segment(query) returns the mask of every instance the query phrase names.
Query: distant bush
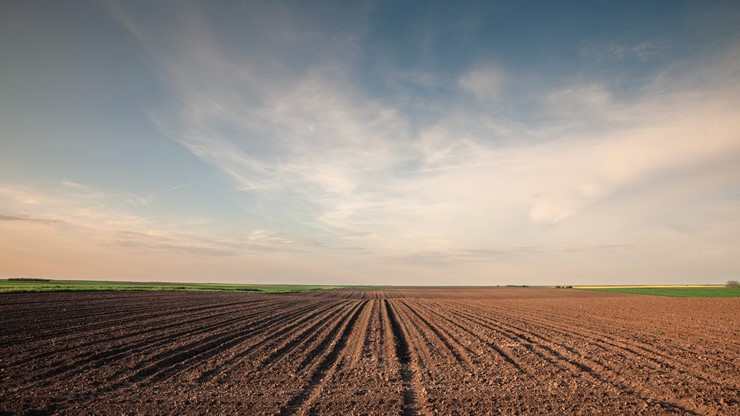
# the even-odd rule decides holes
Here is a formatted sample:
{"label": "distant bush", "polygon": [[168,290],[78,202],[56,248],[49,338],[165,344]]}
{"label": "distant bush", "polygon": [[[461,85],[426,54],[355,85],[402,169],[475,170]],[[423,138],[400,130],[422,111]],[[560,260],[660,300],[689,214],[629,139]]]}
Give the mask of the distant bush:
{"label": "distant bush", "polygon": [[740,283],[736,280],[731,280],[726,283],[726,287],[733,288],[735,288],[740,287]]}
{"label": "distant bush", "polygon": [[6,280],[11,281],[31,282],[48,282],[52,281],[50,279],[32,278],[9,278]]}

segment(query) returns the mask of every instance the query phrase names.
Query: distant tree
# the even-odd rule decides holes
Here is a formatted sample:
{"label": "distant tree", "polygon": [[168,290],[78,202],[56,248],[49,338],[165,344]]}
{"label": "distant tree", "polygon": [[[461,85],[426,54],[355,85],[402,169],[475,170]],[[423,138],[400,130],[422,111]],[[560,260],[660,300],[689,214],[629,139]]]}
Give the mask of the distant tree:
{"label": "distant tree", "polygon": [[6,280],[11,281],[31,282],[47,282],[51,281],[50,279],[32,278],[26,278],[20,277],[22,278],[9,278]]}
{"label": "distant tree", "polygon": [[736,280],[731,280],[726,283],[726,287],[735,288],[740,287],[740,283]]}

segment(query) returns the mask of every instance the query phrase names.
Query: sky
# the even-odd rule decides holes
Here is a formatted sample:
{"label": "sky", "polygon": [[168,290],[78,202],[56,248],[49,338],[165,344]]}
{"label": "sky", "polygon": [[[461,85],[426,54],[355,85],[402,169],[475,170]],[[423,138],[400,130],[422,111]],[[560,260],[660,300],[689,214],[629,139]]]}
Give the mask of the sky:
{"label": "sky", "polygon": [[740,4],[735,1],[199,1],[4,1],[0,6],[0,277],[118,280],[273,283],[434,285],[723,283],[740,275]]}

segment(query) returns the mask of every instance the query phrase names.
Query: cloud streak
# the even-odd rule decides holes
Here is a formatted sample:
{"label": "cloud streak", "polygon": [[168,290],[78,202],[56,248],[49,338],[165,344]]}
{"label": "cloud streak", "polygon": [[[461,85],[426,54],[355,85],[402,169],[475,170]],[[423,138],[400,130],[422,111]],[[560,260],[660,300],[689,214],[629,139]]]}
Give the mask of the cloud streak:
{"label": "cloud streak", "polygon": [[[311,65],[296,73],[280,55],[253,56],[229,54],[219,46],[206,19],[190,18],[181,38],[169,51],[150,50],[166,72],[178,104],[154,117],[158,125],[195,155],[229,175],[258,212],[264,208],[283,222],[282,233],[308,228],[314,239],[332,247],[349,240],[378,256],[430,261],[434,258],[468,261],[507,251],[511,241],[530,239],[532,250],[545,250],[552,240],[580,234],[597,240],[597,234],[570,219],[610,210],[612,199],[646,187],[659,190],[698,172],[730,172],[736,169],[740,152],[737,85],[727,82],[736,73],[722,69],[721,58],[699,70],[669,79],[662,76],[659,85],[648,85],[630,96],[617,95],[608,83],[576,81],[566,86],[552,86],[549,91],[521,89],[525,81],[490,64],[469,68],[448,86],[460,99],[450,99],[441,116],[421,128],[411,129],[424,114],[416,114],[374,98],[351,80],[351,62],[343,62],[356,43],[348,43],[334,53],[326,52],[321,65]],[[534,124],[523,121],[502,106],[515,90],[528,96],[539,122]],[[612,44],[608,51],[616,57],[634,56],[645,60],[663,49],[646,41],[632,45]],[[595,247],[621,247],[631,245],[632,228]],[[627,203],[656,204],[633,194]],[[701,188],[721,189],[724,183],[704,183]],[[267,67],[290,77],[275,77],[263,70]],[[302,34],[287,28],[286,36],[297,40]],[[185,58],[194,59],[189,66],[177,65]],[[708,80],[696,86],[694,81],[698,75]],[[699,195],[702,189],[693,189],[687,195]],[[313,37],[331,36],[313,31]],[[475,101],[462,98],[471,93]]]}
{"label": "cloud streak", "polygon": [[61,220],[53,219],[41,218],[37,218],[25,216],[13,215],[8,215],[0,214],[0,221],[15,221],[37,223],[49,225],[58,224],[64,224],[65,222]]}

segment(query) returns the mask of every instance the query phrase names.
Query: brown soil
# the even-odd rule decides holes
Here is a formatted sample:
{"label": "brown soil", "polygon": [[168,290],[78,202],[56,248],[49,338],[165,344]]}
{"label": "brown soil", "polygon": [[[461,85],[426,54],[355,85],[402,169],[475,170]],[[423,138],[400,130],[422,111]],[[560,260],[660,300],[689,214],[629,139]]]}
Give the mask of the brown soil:
{"label": "brown soil", "polygon": [[564,290],[566,289],[488,289],[340,290],[289,295],[173,292],[111,292],[3,295],[0,299],[0,414],[366,414],[555,414],[658,415],[663,414],[740,415],[740,299],[683,299]]}

